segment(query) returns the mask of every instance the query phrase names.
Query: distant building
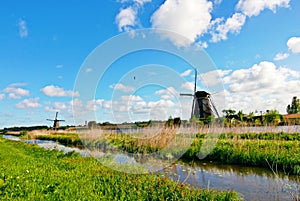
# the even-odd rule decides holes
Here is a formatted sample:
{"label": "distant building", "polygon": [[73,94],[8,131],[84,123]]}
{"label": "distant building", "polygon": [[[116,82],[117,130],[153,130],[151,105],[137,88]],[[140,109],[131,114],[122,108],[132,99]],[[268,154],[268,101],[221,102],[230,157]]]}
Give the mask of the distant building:
{"label": "distant building", "polygon": [[300,115],[299,113],[297,114],[289,114],[283,115],[284,119],[284,123],[287,125],[300,125]]}

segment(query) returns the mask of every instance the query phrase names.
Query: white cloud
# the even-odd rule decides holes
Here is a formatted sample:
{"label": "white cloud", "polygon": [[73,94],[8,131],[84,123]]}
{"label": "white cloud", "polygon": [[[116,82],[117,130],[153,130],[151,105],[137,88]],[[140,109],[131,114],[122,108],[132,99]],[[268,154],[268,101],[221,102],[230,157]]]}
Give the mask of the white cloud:
{"label": "white cloud", "polygon": [[118,122],[123,122],[127,121],[128,122],[132,121],[131,116],[130,118],[129,114],[134,114],[139,113],[139,115],[142,111],[145,112],[146,103],[144,102],[142,97],[134,95],[129,95],[127,96],[122,96],[121,95],[120,100],[117,100],[111,101],[109,106],[111,106],[111,109],[115,119]]}
{"label": "white cloud", "polygon": [[133,95],[129,95],[127,96],[121,96],[121,100],[127,104],[128,102],[141,101],[143,100],[142,97]]}
{"label": "white cloud", "polygon": [[142,5],[146,3],[149,3],[153,0],[135,0],[133,1],[141,5]]}
{"label": "white cloud", "polygon": [[194,89],[194,82],[186,82],[181,85],[181,89],[191,91],[195,90]]}
{"label": "white cloud", "polygon": [[126,86],[120,83],[116,84],[110,85],[110,89],[111,88],[115,90],[126,92],[133,92],[135,90],[134,87],[128,86]]}
{"label": "white cloud", "polygon": [[140,22],[138,18],[139,11],[142,9],[145,3],[149,3],[153,0],[119,0],[117,1],[123,4],[127,3],[126,4],[126,7],[121,8],[115,19],[115,21],[118,26],[118,28],[120,32],[124,31],[129,32],[133,37],[135,33],[133,29],[137,27],[141,27]]}
{"label": "white cloud", "polygon": [[63,68],[63,65],[59,64],[55,66],[57,67],[55,68],[59,68],[57,69],[62,68]]}
{"label": "white cloud", "polygon": [[289,57],[289,54],[287,53],[279,53],[275,55],[274,60],[276,61],[283,60]]}
{"label": "white cloud", "polygon": [[[209,32],[212,36],[211,42],[217,42],[227,39],[229,33],[234,34],[238,34],[241,30],[246,21],[247,17],[256,16],[260,14],[263,10],[268,9],[275,13],[279,8],[288,8],[291,0],[239,0],[236,6],[236,12],[230,17],[226,19],[222,18],[217,18],[212,21],[212,14],[213,6],[217,6],[221,4],[223,0],[165,0],[160,6],[152,15],[150,19],[151,25],[152,28],[156,28],[157,33],[173,42],[176,46],[187,46],[196,42],[203,48],[207,48],[208,46],[207,42],[200,40],[202,35]],[[135,35],[134,29],[138,27],[142,27],[140,23],[139,16],[140,11],[144,4],[152,1],[150,0],[118,0],[119,2],[124,3],[126,7],[121,8],[115,19],[118,26],[119,31],[127,31]],[[159,31],[159,29],[170,31]]]}
{"label": "white cloud", "polygon": [[53,97],[69,97],[74,96],[78,97],[79,96],[79,92],[75,92],[71,90],[66,90],[60,87],[52,85],[47,85],[49,86],[46,86],[40,90],[43,93],[48,96]]}
{"label": "white cloud", "polygon": [[103,106],[103,108],[108,109],[112,107],[112,101],[104,101]]}
{"label": "white cloud", "polygon": [[79,108],[83,106],[83,104],[81,100],[77,99],[74,99],[70,101],[69,104],[73,107],[78,107]]}
{"label": "white cloud", "polygon": [[263,10],[268,9],[274,12],[275,13],[277,9],[278,8],[282,7],[287,8],[289,7],[290,0],[239,0],[238,4],[237,4],[236,8],[241,11],[246,15],[250,17],[259,15]]}
{"label": "white cloud", "polygon": [[184,40],[172,34],[167,36],[172,42],[179,46],[185,46],[191,43],[195,42],[196,39],[207,31],[210,25],[212,6],[212,2],[205,0],[166,0],[160,7],[159,9],[155,11],[151,18],[152,27],[171,31],[181,35],[187,38],[189,40]]}
{"label": "white cloud", "polygon": [[13,83],[8,86],[9,87],[13,87],[13,88],[26,86],[28,84],[26,83]]}
{"label": "white cloud", "polygon": [[286,107],[289,103],[291,98],[299,93],[300,81],[300,72],[282,67],[278,67],[272,62],[263,61],[263,62],[256,64],[249,68],[245,69],[241,69],[234,71],[229,75],[224,77],[223,79],[228,89],[225,94],[226,96],[227,108],[242,109],[248,112],[256,110],[260,110],[264,111],[268,109],[276,109],[285,114]]}
{"label": "white cloud", "polygon": [[95,100],[91,100],[87,102],[86,108],[91,111],[95,111],[103,107],[104,99],[99,99]]}
{"label": "white cloud", "polygon": [[129,31],[133,29],[137,24],[137,11],[135,8],[131,7],[126,7],[128,8],[121,9],[119,13],[117,14],[116,19],[115,18],[117,25],[118,23],[118,28],[120,32],[123,31]]}
{"label": "white cloud", "polygon": [[[267,86],[272,85],[272,83],[278,79],[279,74],[276,75],[276,65],[271,62],[270,62],[265,61],[258,64],[253,65],[251,68],[247,69],[240,69],[235,71],[229,76],[224,78],[225,83],[232,83],[231,87],[230,85],[230,90],[233,92],[246,91],[251,92],[249,91],[259,90]],[[243,84],[246,83],[248,84]]]}
{"label": "white cloud", "polygon": [[16,105],[17,108],[24,109],[31,109],[40,107],[42,106],[38,103],[39,99],[40,98],[33,98],[29,99],[25,99],[17,104]]}
{"label": "white cloud", "polygon": [[151,101],[148,103],[149,107],[154,109],[155,108],[160,107],[165,108],[175,106],[175,103],[173,101],[169,100],[161,100],[157,101]]}
{"label": "white cloud", "polygon": [[68,111],[70,113],[76,115],[76,118],[74,119],[79,118],[79,116],[84,114],[86,111],[83,106],[83,102],[80,100],[76,98],[76,99],[71,100],[69,103],[70,107]]}
{"label": "white cloud", "polygon": [[[129,122],[133,121],[155,119],[166,120],[170,115],[175,116],[175,115],[180,116],[180,105],[175,103],[176,99],[172,96],[172,100],[168,99],[162,99],[155,101],[145,101],[142,97],[133,95],[127,96],[121,96],[120,100],[112,101],[112,105],[111,108],[113,112],[111,113],[114,115],[115,121],[120,122],[125,122],[125,121]],[[174,93],[175,89],[170,86],[169,91],[167,89],[159,90],[155,93],[158,95],[163,96],[168,93]]]}
{"label": "white cloud", "polygon": [[207,42],[205,42],[199,41],[198,44],[201,48],[205,49],[209,47],[208,46]]}
{"label": "white cloud", "polygon": [[24,96],[29,96],[29,91],[25,89],[18,87],[19,86],[23,86],[26,84],[20,83],[15,83],[8,86],[8,87],[3,90],[3,92],[8,93],[8,97],[14,99],[19,99]]}
{"label": "white cloud", "polygon": [[140,4],[138,5],[143,6],[143,4],[151,2],[153,0],[117,0],[121,3],[129,3]]}
{"label": "white cloud", "polygon": [[193,70],[189,69],[180,74],[180,76],[184,77],[188,76],[193,72],[191,71]]}
{"label": "white cloud", "polygon": [[61,112],[62,110],[66,110],[68,107],[66,103],[62,102],[54,102],[52,106],[51,107],[49,106],[45,107],[45,110],[51,112]]}
{"label": "white cloud", "polygon": [[3,100],[5,98],[5,94],[0,94],[0,100]]}
{"label": "white cloud", "polygon": [[214,0],[214,4],[217,5],[221,4],[223,0]]}
{"label": "white cloud", "polygon": [[155,94],[160,96],[161,99],[166,100],[171,100],[175,98],[175,97],[179,95],[178,91],[173,87],[168,87],[168,88],[156,91]]}
{"label": "white cloud", "polygon": [[22,38],[26,38],[28,35],[28,30],[26,21],[22,19],[20,19],[18,23],[19,32],[19,36]]}
{"label": "white cloud", "polygon": [[84,71],[87,73],[89,73],[93,71],[93,69],[92,68],[88,68]]}
{"label": "white cloud", "polygon": [[289,49],[290,50],[294,53],[300,53],[300,37],[294,37],[290,38],[287,42],[287,45]]}
{"label": "white cloud", "polygon": [[149,118],[155,120],[164,120],[168,119],[169,116],[173,116],[173,117],[177,116],[181,116],[180,109],[180,105],[174,104],[176,103],[171,100],[160,100],[156,101],[151,101],[147,103],[149,110]]}
{"label": "white cloud", "polygon": [[205,73],[204,73],[200,75],[201,79],[205,85],[210,86],[219,85],[217,84],[222,84],[223,80],[222,77],[224,77],[224,76],[229,74],[232,71],[230,70],[216,70],[212,71],[209,72]]}
{"label": "white cloud", "polygon": [[243,14],[239,13],[235,13],[232,17],[228,18],[225,23],[220,23],[224,20],[222,19],[216,19],[212,24],[212,25],[217,24],[217,25],[214,31],[213,29],[212,36],[212,42],[218,42],[222,40],[226,40],[227,38],[227,34],[230,33],[239,33],[246,20],[246,16]]}

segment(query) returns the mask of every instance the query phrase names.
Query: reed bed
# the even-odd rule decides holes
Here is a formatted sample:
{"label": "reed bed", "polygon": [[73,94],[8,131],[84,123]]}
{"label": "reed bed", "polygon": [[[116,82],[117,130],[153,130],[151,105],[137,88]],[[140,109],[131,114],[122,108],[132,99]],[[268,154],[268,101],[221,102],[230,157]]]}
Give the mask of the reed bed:
{"label": "reed bed", "polygon": [[[203,160],[210,160],[230,164],[238,164],[248,166],[256,166],[270,168],[290,174],[300,175],[300,132],[297,132],[299,127],[269,127],[261,127],[254,129],[246,128],[242,127],[229,129],[216,127],[215,128],[209,127],[193,128],[165,129],[161,134],[151,138],[137,138],[130,134],[106,134],[105,138],[108,142],[125,151],[132,153],[144,153],[144,154],[156,152],[165,148],[170,141],[176,139],[179,143],[172,147],[174,157],[181,153],[179,150],[188,146],[188,148],[181,158],[192,160],[199,160],[199,154],[202,150],[202,146],[205,140],[211,139],[215,140],[214,148],[207,155]],[[142,133],[138,136],[144,136]]]}
{"label": "reed bed", "polygon": [[29,140],[39,139],[40,140],[48,140],[55,141],[67,146],[72,146],[83,147],[83,145],[81,139],[80,139],[78,134],[73,132],[67,132],[69,133],[54,131],[56,132],[45,131],[40,133],[36,131],[32,132],[30,132],[21,137],[22,139]]}
{"label": "reed bed", "polygon": [[98,129],[81,131],[76,134],[66,134],[34,135],[39,139],[55,140],[67,145],[76,145],[80,144],[92,149],[97,148],[98,150],[117,149],[130,153],[146,154],[160,152],[164,152],[158,155],[165,159],[171,156],[175,158],[179,157],[190,160],[199,160],[199,152],[203,151],[203,144],[208,140],[213,140],[212,146],[214,146],[207,154],[205,160],[211,160],[231,164],[237,164],[249,166],[257,166],[271,168],[291,174],[300,175],[300,137],[299,126],[292,126],[276,127],[272,126],[254,127],[232,127],[232,128],[201,126],[202,127],[191,126],[175,128],[150,127],[135,129],[128,129],[119,131],[115,130],[111,131]]}

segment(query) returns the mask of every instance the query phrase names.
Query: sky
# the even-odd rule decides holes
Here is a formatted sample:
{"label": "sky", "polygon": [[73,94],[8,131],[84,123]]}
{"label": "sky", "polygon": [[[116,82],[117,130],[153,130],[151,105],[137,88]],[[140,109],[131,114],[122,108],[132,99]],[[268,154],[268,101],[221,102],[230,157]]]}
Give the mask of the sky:
{"label": "sky", "polygon": [[[59,118],[66,120],[62,125],[83,124],[87,121],[95,120],[99,122],[128,122],[155,119],[165,119],[170,116],[188,119],[191,112],[192,97],[181,97],[180,93],[193,93],[194,68],[198,69],[197,90],[207,90],[211,95],[220,114],[223,109],[243,110],[245,114],[275,109],[285,115],[287,105],[291,103],[293,96],[300,96],[300,20],[300,1],[296,0],[142,0],[122,0],[84,1],[80,0],[66,1],[31,1],[3,0],[0,4],[0,121],[0,128],[15,126],[52,125],[45,119],[54,118],[55,112],[59,112]],[[186,58],[195,54],[196,66],[188,62]],[[142,45],[143,49],[133,52],[134,46]],[[127,48],[129,50],[125,55],[119,52]],[[149,47],[164,47],[155,49]]]}

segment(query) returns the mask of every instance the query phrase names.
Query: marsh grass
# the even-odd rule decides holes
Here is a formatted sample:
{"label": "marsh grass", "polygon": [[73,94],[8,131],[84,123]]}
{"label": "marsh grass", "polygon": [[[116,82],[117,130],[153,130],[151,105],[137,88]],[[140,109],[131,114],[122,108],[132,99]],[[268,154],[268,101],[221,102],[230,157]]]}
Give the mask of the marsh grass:
{"label": "marsh grass", "polygon": [[159,175],[134,175],[117,172],[100,165],[94,158],[84,158],[75,153],[63,154],[62,152],[45,150],[34,145],[29,145],[22,142],[17,142],[0,139],[0,156],[1,160],[0,167],[0,200],[240,200],[239,196],[234,192],[228,191],[220,191],[204,189],[195,189],[183,184],[176,183]]}
{"label": "marsh grass", "polygon": [[83,146],[82,142],[77,133],[69,132],[71,133],[61,132],[51,132],[49,131],[39,132],[33,131],[35,132],[28,132],[24,135],[20,137],[23,139],[28,140],[40,139],[38,140],[49,140],[58,142],[64,145],[69,146],[83,147]]}
{"label": "marsh grass", "polygon": [[[176,138],[178,142],[177,146],[173,146],[173,152],[176,157],[176,151],[181,149],[180,143],[184,145],[188,148],[181,158],[192,160],[197,160],[200,152],[203,148],[203,144],[208,138],[208,136],[213,136],[212,139],[215,140],[215,147],[211,149],[205,160],[210,160],[230,164],[236,164],[248,166],[256,166],[269,168],[269,164],[265,161],[269,161],[279,171],[289,174],[300,175],[300,133],[287,133],[282,131],[277,133],[267,132],[263,129],[258,133],[251,132],[245,133],[236,132],[215,135],[210,133],[213,131],[206,128],[201,131],[202,133],[191,135],[181,131],[179,132],[165,130],[165,133],[157,137],[150,139],[140,139],[131,137],[129,134],[119,134],[107,135],[106,138],[109,142],[126,151],[132,153],[151,153],[163,149],[169,141],[168,140]],[[204,130],[207,133],[203,133]]]}

